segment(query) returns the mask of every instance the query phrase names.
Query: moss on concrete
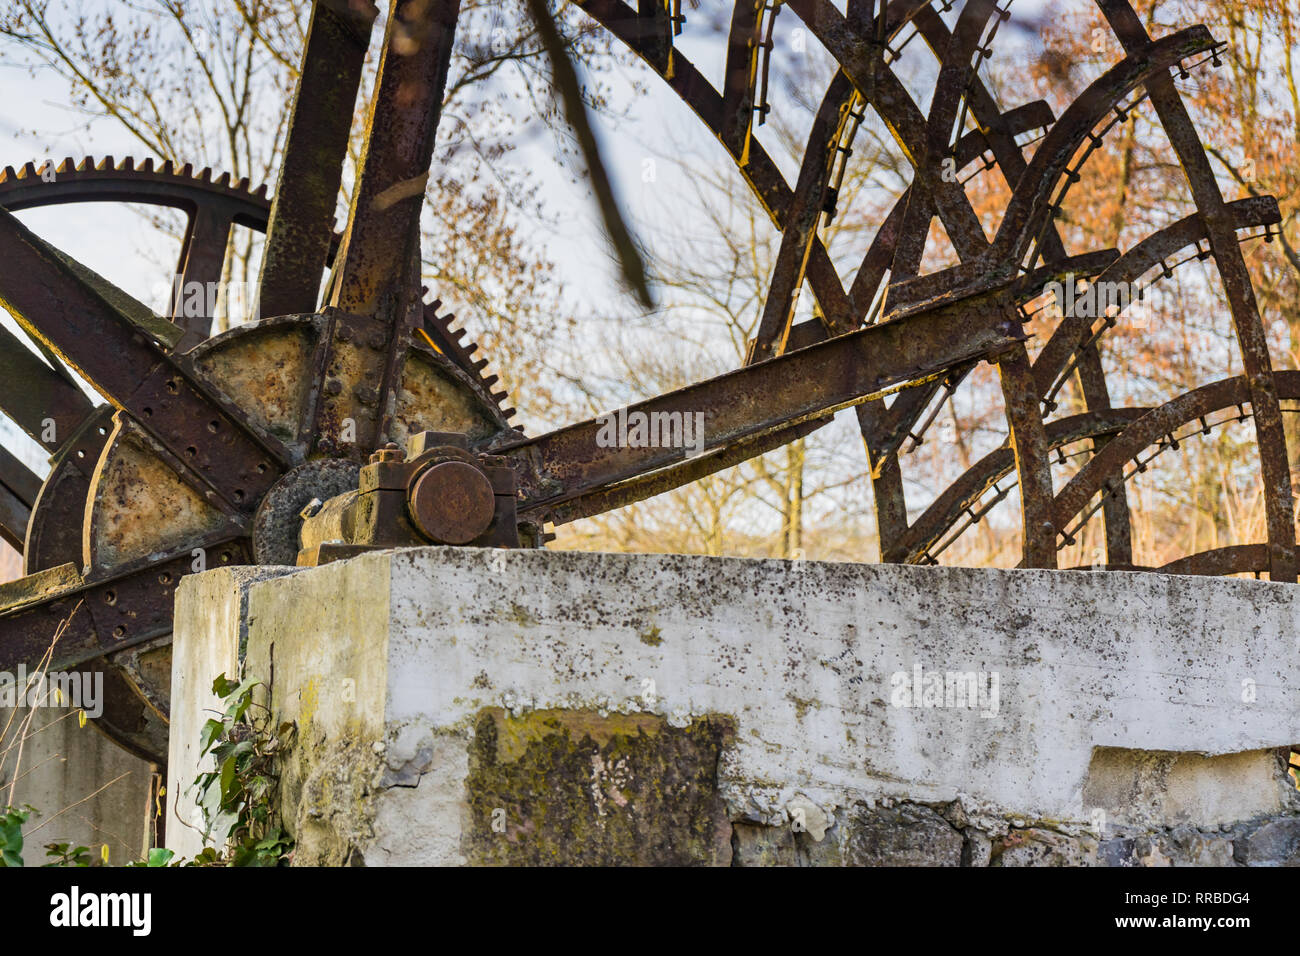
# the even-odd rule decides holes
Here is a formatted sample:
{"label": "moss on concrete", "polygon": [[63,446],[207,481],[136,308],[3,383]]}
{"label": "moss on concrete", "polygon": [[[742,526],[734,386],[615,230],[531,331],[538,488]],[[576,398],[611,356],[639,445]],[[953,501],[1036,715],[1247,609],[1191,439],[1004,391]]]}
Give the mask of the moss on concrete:
{"label": "moss on concrete", "polygon": [[601,716],[594,711],[542,710],[514,718],[498,707],[479,711],[470,748],[462,851],[470,864],[515,865],[728,865],[731,853],[731,829],[718,785],[718,759],[735,728],[729,717],[700,717],[684,728],[671,727],[662,716],[644,714]]}

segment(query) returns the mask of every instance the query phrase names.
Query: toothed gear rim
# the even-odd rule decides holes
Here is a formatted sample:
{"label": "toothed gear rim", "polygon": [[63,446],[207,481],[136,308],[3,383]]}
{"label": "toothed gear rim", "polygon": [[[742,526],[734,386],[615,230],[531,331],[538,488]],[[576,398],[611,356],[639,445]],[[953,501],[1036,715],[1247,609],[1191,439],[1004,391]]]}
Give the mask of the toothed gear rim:
{"label": "toothed gear rim", "polygon": [[[191,213],[201,206],[220,205],[232,222],[265,234],[272,205],[266,184],[251,188],[249,178],[233,179],[229,173],[214,174],[210,167],[195,173],[192,163],[177,167],[171,160],[158,164],[150,157],[138,163],[130,156],[117,161],[110,155],[97,160],[88,156],[78,162],[68,156],[55,167],[53,179],[41,178],[44,166],[31,162],[21,166],[7,166],[0,173],[0,205],[11,212],[57,205],[87,202],[130,202],[180,209]],[[472,343],[464,344],[465,330],[454,326],[455,315],[439,316],[440,300],[424,303],[425,328],[442,353],[472,378],[507,419],[516,414],[496,375],[491,374],[486,360],[471,357],[480,350]],[[340,238],[336,232],[331,247],[331,258]]]}

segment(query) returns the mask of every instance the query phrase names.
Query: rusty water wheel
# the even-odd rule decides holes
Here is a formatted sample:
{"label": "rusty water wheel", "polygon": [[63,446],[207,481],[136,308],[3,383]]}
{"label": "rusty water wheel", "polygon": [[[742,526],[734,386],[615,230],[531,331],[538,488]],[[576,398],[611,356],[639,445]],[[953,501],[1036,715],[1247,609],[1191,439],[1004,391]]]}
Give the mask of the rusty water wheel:
{"label": "rusty water wheel", "polygon": [[[595,419],[529,438],[511,427],[482,363],[422,298],[418,226],[460,8],[458,0],[393,0],[346,229],[336,236],[332,223],[371,26],[378,11],[371,3],[314,3],[275,199],[248,198],[246,183],[161,184],[153,194],[191,213],[179,275],[219,278],[229,227],[244,217],[268,232],[257,303],[263,319],[208,341],[203,323],[155,315],[0,212],[0,300],[51,362],[42,364],[19,342],[0,341],[0,392],[2,410],[34,437],[53,419],[55,468],[37,496],[31,474],[0,455],[0,535],[27,544],[27,577],[0,592],[0,667],[41,658],[57,622],[81,605],[55,651],[59,667],[107,667],[122,706],[99,723],[128,749],[160,760],[167,696],[165,663],[175,583],[197,567],[283,559],[292,546],[292,507],[308,494],[333,494],[373,450],[420,430],[468,433],[472,449],[503,457],[518,476],[517,515],[537,528],[600,513],[667,491],[806,436],[853,407],[866,448],[884,560],[929,562],[970,513],[976,495],[1015,471],[1025,567],[1051,567],[1095,498],[1102,497],[1109,566],[1132,566],[1126,463],[1199,400],[1221,399],[1193,391],[1156,410],[1114,408],[1097,344],[1106,330],[1064,317],[1032,360],[1022,328],[1047,283],[1067,277],[1134,282],[1185,248],[1212,259],[1224,283],[1245,376],[1219,388],[1250,406],[1265,497],[1267,541],[1171,565],[1186,572],[1262,571],[1278,582],[1296,580],[1290,480],[1278,397],[1295,392],[1287,374],[1273,372],[1238,233],[1277,227],[1280,216],[1270,197],[1225,203],[1172,77],[1215,64],[1223,46],[1198,25],[1152,39],[1125,0],[1097,0],[1124,53],[1058,117],[1043,100],[1004,108],[978,72],[1007,10],[991,0],[967,0],[953,20],[948,0],[849,1],[846,14],[825,0],[735,4],[719,89],[673,45],[687,20],[674,5],[577,0],[577,6],[643,60],[709,128],[781,234],[780,248],[743,367],[630,407],[641,413],[704,416],[702,449],[607,447]],[[1065,193],[1108,132],[1137,109],[1153,109],[1187,175],[1197,212],[1128,250],[1067,250],[1055,223]],[[903,451],[923,440],[939,403],[983,360],[998,366],[1008,441],[913,520],[904,496]],[[764,115],[773,21],[787,9],[838,62],[815,115],[797,179],[788,183],[755,134]],[[866,247],[847,285],[826,248],[845,159],[868,109],[900,143],[913,179]],[[979,163],[1003,177],[1012,195],[994,235],[987,235],[965,185]],[[918,36],[939,66],[926,112],[892,70],[902,47]],[[142,169],[67,169],[71,197],[79,175],[98,200],[141,185]],[[1089,464],[1057,495],[1051,454],[1069,440],[1090,442]],[[936,218],[960,263],[925,275],[921,268]],[[0,200],[40,204],[31,169],[0,179]],[[1076,378],[1087,418],[1054,418],[1063,380]],[[806,285],[816,306],[811,320],[795,324],[795,304]],[[75,384],[74,372],[108,403],[96,408]]]}

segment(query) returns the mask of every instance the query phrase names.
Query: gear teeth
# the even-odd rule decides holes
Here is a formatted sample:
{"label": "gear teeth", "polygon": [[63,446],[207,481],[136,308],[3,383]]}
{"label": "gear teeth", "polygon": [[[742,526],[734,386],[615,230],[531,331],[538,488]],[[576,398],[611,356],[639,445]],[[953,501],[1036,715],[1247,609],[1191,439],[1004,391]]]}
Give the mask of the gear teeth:
{"label": "gear teeth", "polygon": [[[424,325],[435,332],[439,342],[445,343],[446,349],[439,345],[438,350],[444,353],[452,362],[471,375],[495,405],[503,420],[507,420],[517,414],[517,409],[504,406],[507,396],[504,390],[494,391],[492,386],[500,382],[496,374],[485,376],[482,371],[489,365],[486,359],[473,360],[470,356],[479,351],[478,346],[472,342],[466,343],[467,329],[453,327],[456,318],[455,314],[439,315],[438,310],[442,305],[442,300],[436,298],[424,303]],[[421,299],[429,294],[426,286],[421,288]],[[523,429],[512,425],[513,430],[522,435]]]}
{"label": "gear teeth", "polygon": [[89,155],[77,160],[72,157],[66,157],[56,165],[52,161],[39,163],[35,161],[18,166],[0,167],[0,183],[15,183],[41,177],[47,166],[57,174],[70,177],[83,176],[89,180],[97,174],[133,178],[154,177],[172,179],[188,179],[195,183],[209,185],[221,190],[265,201],[269,199],[269,187],[263,183],[253,192],[248,176],[236,179],[231,173],[222,173],[215,176],[211,168],[206,168],[196,176],[192,165],[187,164],[178,170],[173,160],[156,160],[151,157],[140,160],[127,156],[118,161],[111,154],[99,158]]}

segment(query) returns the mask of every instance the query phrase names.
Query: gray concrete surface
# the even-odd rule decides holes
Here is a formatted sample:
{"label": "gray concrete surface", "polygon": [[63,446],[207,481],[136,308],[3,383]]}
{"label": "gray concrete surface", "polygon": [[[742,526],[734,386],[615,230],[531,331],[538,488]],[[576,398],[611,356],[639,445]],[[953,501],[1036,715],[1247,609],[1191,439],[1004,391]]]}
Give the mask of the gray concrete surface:
{"label": "gray concrete surface", "polygon": [[1300,589],[1266,582],[1144,574],[956,569],[660,556],[422,548],[380,553],[250,584],[219,570],[186,579],[178,595],[170,793],[197,771],[183,741],[197,738],[208,702],[188,691],[234,660],[242,627],[249,643],[244,672],[264,677],[276,718],[297,721],[300,741],[284,768],[284,812],[299,841],[299,863],[510,862],[543,845],[566,853],[561,835],[587,826],[595,856],[641,853],[634,828],[618,830],[655,791],[637,774],[699,771],[681,791],[709,793],[692,811],[678,840],[705,862],[888,862],[891,853],[925,862],[1019,865],[1204,859],[1281,853],[1286,839],[1233,828],[1272,819],[1289,835],[1296,801],[1280,755],[1300,736],[1300,702],[1286,679],[1296,662]]}

